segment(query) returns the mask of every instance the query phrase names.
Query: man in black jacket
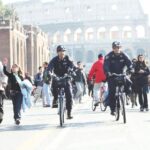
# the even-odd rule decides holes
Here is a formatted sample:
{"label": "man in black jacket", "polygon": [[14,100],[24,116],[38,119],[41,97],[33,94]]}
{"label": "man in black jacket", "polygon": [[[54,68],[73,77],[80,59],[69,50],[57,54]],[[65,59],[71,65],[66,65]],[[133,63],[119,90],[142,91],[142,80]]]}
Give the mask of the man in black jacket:
{"label": "man in black jacket", "polygon": [[[57,53],[58,55],[51,60],[48,66],[48,71],[53,72],[56,76],[61,77],[62,77],[66,74],[68,74],[68,71],[71,67],[73,70],[74,66],[73,64],[72,61],[70,61],[68,56],[66,54],[65,56],[65,51],[66,51],[60,44],[57,48]],[[72,119],[73,117],[71,116],[72,104],[72,100],[71,85],[69,81],[65,87],[64,86],[65,91],[66,101],[67,117],[67,119]],[[54,82],[53,84],[53,92],[54,100],[53,104],[57,105],[58,94],[58,90],[57,90],[58,88]]]}
{"label": "man in black jacket", "polygon": [[122,74],[124,71],[124,69],[127,65],[128,69],[131,69],[132,68],[132,64],[130,60],[126,54],[121,51],[121,46],[120,42],[115,41],[115,42],[112,43],[112,45],[113,51],[108,54],[105,58],[104,65],[104,70],[107,76],[108,80],[109,93],[110,105],[111,111],[111,115],[115,115],[115,109],[116,105],[115,92],[116,87],[115,86],[114,79],[110,76],[114,73],[118,74]]}

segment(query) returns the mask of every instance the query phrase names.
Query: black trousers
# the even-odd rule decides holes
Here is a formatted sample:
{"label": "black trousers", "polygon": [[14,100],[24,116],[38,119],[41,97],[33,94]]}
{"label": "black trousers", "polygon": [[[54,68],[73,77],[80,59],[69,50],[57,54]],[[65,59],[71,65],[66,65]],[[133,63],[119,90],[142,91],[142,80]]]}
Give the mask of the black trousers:
{"label": "black trousers", "polygon": [[13,105],[14,119],[16,120],[17,119],[21,119],[21,109],[23,98],[23,96],[21,92],[15,92],[17,93],[13,93],[13,95],[11,95]]}
{"label": "black trousers", "polygon": [[3,114],[4,113],[3,106],[4,95],[4,91],[0,91],[0,112]]}
{"label": "black trousers", "polygon": [[148,108],[148,99],[146,87],[139,87],[138,92],[139,102],[141,107],[144,108]]}
{"label": "black trousers", "polygon": [[[71,84],[69,83],[67,83],[66,86],[64,86],[66,101],[66,109],[69,111],[73,110],[72,109],[72,96],[73,98],[72,93]],[[56,104],[58,99],[58,90],[57,83],[56,85],[54,81],[52,88],[54,89],[52,91],[54,98],[53,104]]]}
{"label": "black trousers", "polygon": [[108,87],[109,93],[108,94],[109,104],[111,111],[115,111],[116,104],[116,100],[115,95],[116,89],[115,82],[113,78],[110,78],[108,81]]}

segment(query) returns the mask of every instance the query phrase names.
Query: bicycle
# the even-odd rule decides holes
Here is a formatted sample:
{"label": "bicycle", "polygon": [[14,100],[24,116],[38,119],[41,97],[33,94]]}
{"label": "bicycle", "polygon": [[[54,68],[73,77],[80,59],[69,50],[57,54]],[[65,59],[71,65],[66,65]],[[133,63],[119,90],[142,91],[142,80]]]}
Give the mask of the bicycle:
{"label": "bicycle", "polygon": [[64,88],[68,82],[68,81],[72,79],[71,75],[67,74],[69,75],[65,74],[63,77],[59,77],[55,75],[52,75],[54,82],[55,80],[56,85],[58,88],[58,111],[60,126],[62,127],[65,122],[65,118],[66,106],[65,89]]}
{"label": "bicycle", "polygon": [[113,74],[112,77],[113,75],[116,87],[115,97],[116,99],[116,109],[115,107],[116,111],[115,109],[116,114],[115,117],[116,117],[116,121],[119,121],[120,117],[120,113],[122,114],[123,118],[124,125],[126,122],[126,117],[125,102],[126,98],[124,97],[126,97],[125,90],[126,78],[127,80],[126,75],[122,74]]}
{"label": "bicycle", "polygon": [[[98,105],[100,105],[100,110],[103,112],[105,112],[107,108],[107,105],[105,103],[105,94],[104,96],[106,89],[105,85],[103,85],[100,89],[100,99]],[[96,111],[97,106],[95,106],[95,101],[93,96],[92,105],[92,110],[95,111]]]}

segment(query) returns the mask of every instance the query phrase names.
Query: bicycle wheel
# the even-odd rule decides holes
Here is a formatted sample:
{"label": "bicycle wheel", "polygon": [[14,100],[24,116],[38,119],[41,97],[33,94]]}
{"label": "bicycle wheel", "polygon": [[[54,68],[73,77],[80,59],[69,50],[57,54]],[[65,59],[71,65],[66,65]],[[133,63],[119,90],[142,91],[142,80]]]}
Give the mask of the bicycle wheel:
{"label": "bicycle wheel", "polygon": [[63,98],[59,98],[59,115],[60,125],[62,128],[64,121],[64,109],[63,102]]}
{"label": "bicycle wheel", "polygon": [[116,121],[118,121],[120,117],[120,111],[119,98],[116,100],[116,114],[115,118],[116,116]]}
{"label": "bicycle wheel", "polygon": [[126,122],[126,117],[125,104],[123,96],[121,96],[120,100],[121,98],[121,110],[122,112],[124,125]]}
{"label": "bicycle wheel", "polygon": [[96,109],[95,102],[93,98],[92,100],[92,111],[95,111]]}
{"label": "bicycle wheel", "polygon": [[104,100],[105,99],[101,98],[100,103],[100,107],[101,111],[104,111],[102,112],[106,111],[107,107],[104,102]]}

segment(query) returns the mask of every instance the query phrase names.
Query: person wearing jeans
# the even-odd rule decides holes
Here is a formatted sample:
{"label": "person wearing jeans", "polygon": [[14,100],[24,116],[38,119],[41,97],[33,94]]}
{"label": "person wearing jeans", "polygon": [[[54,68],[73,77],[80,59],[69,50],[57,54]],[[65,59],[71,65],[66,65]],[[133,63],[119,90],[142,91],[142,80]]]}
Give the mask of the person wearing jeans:
{"label": "person wearing jeans", "polygon": [[8,79],[10,86],[11,100],[12,98],[13,107],[14,117],[16,125],[19,125],[20,124],[21,116],[21,107],[23,99],[23,97],[20,86],[17,79],[19,79],[21,82],[23,79],[22,75],[21,77],[21,72],[19,66],[16,64],[13,65],[11,69],[11,73],[7,71],[6,67],[8,63],[8,60],[5,58],[3,62],[4,67],[3,68],[4,73],[8,78]]}
{"label": "person wearing jeans", "polygon": [[148,76],[150,73],[150,71],[148,67],[145,62],[144,57],[143,55],[139,55],[138,58],[138,60],[135,67],[136,80],[137,84],[138,94],[140,106],[140,111],[143,112],[145,108],[146,111],[149,111],[148,104],[148,95],[147,97],[148,89]]}
{"label": "person wearing jeans", "polygon": [[51,79],[47,69],[48,67],[48,63],[46,62],[44,62],[43,67],[44,67],[43,78],[43,86],[42,95],[43,103],[43,107],[51,107],[51,103],[50,90],[50,81]]}
{"label": "person wearing jeans", "polygon": [[94,79],[92,78],[95,77],[94,90],[94,96],[93,94],[95,102],[95,106],[98,106],[99,105],[100,95],[100,91],[102,84],[103,86],[103,81],[107,80],[106,79],[106,78],[103,67],[104,63],[104,59],[102,54],[99,54],[98,57],[98,61],[95,62],[92,67],[89,73],[88,80],[92,81],[90,80]]}
{"label": "person wearing jeans", "polygon": [[81,62],[79,62],[81,61],[77,62],[77,67],[76,74],[75,78],[74,78],[77,89],[77,91],[76,96],[75,96],[78,101],[79,99],[79,103],[81,103],[82,98],[84,90],[84,86],[86,85],[86,79],[83,72],[83,68]]}

